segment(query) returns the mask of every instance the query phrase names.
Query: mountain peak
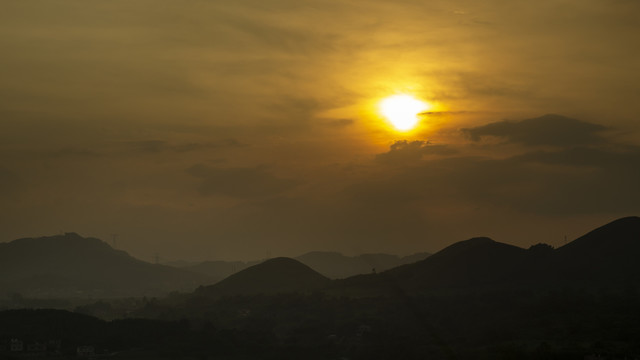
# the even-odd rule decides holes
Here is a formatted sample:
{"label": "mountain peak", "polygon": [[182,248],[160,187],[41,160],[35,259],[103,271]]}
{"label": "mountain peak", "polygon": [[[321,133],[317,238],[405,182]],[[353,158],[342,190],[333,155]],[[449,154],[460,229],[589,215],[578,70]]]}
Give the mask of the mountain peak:
{"label": "mountain peak", "polygon": [[279,257],[264,261],[264,262],[245,269],[213,285],[206,287],[201,290],[204,294],[216,296],[231,295],[256,294],[262,293],[269,294],[291,292],[303,292],[317,289],[326,284],[330,280],[304,264],[294,259],[283,257]]}
{"label": "mountain peak", "polygon": [[17,251],[25,254],[41,254],[41,256],[53,256],[58,253],[69,256],[75,253],[84,253],[85,255],[89,253],[112,253],[121,256],[125,255],[124,252],[114,249],[105,242],[99,239],[90,237],[85,238],[74,232],[69,232],[62,234],[31,238],[23,238],[0,244],[6,251]]}
{"label": "mountain peak", "polygon": [[[440,253],[447,253],[464,251],[465,252],[474,249],[486,248],[499,243],[488,237],[475,237],[470,239],[457,242],[451,245],[440,251]],[[434,254],[438,256],[438,253]]]}
{"label": "mountain peak", "polygon": [[461,241],[461,243],[474,244],[485,244],[494,243],[496,242],[492,239],[488,237],[476,237],[463,241]]}

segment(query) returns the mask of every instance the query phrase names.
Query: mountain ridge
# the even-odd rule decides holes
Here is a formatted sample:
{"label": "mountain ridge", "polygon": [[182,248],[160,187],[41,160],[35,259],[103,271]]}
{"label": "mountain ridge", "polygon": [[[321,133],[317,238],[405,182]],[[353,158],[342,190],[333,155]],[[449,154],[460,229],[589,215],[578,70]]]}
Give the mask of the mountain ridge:
{"label": "mountain ridge", "polygon": [[[296,259],[274,258],[242,270],[210,286],[201,275],[163,265],[150,264],[132,257],[123,251],[114,249],[99,239],[82,237],[75,233],[37,238],[24,238],[0,244],[0,286],[9,291],[40,295],[55,293],[88,293],[99,295],[115,288],[119,294],[157,294],[163,291],[184,290],[201,285],[200,294],[242,294],[257,293],[326,291],[337,294],[362,294],[374,296],[400,290],[410,293],[425,293],[443,291],[466,291],[497,288],[520,288],[541,289],[571,286],[591,289],[606,286],[622,287],[631,284],[640,285],[640,267],[635,264],[640,254],[640,217],[632,216],[615,220],[590,231],[558,249],[542,243],[526,249],[484,237],[477,237],[457,242],[422,260],[380,271],[371,270],[366,273],[332,281],[318,271]],[[336,252],[311,252],[303,255],[339,259],[347,258]],[[372,259],[394,259],[388,254],[369,254],[361,257]]]}
{"label": "mountain ridge", "polygon": [[[387,270],[397,266],[415,262],[424,259],[432,254],[425,252],[420,252],[405,256],[400,256],[382,253],[367,253],[354,256],[346,256],[339,252],[333,251],[311,251],[292,258],[301,262],[327,277],[333,279],[346,278],[354,275],[371,273],[374,269],[378,272]],[[187,262],[174,262],[170,264],[185,264],[177,267],[200,273],[209,277],[210,283],[215,283],[239,271],[260,263],[265,260],[245,262],[241,261],[227,261],[216,260],[212,261],[205,261],[194,264]]]}
{"label": "mountain ridge", "polygon": [[96,238],[85,238],[75,233],[66,233],[62,235],[49,236],[34,238],[23,238],[0,244],[0,284],[5,291],[19,293],[30,296],[39,297],[100,296],[124,296],[159,295],[176,290],[186,290],[195,288],[203,279],[201,275],[157,264],[151,264],[135,258],[123,251],[114,249],[106,243]]}

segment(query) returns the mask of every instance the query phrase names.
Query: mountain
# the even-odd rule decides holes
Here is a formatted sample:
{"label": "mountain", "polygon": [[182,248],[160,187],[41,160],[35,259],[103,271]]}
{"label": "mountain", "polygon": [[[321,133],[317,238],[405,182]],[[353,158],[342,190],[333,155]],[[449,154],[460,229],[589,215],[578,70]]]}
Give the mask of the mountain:
{"label": "mountain", "polygon": [[486,238],[475,238],[456,243],[421,261],[411,264],[397,267],[381,273],[357,276],[338,281],[332,287],[332,291],[345,295],[353,294],[357,296],[387,294],[400,291],[408,294],[450,291],[480,291],[500,289],[523,289],[536,290],[571,288],[590,290],[609,288],[626,289],[640,287],[640,268],[637,261],[640,257],[640,217],[628,217],[619,219],[594,230],[562,247],[554,250],[551,246],[540,243],[527,250]]}
{"label": "mountain", "polygon": [[106,243],[96,238],[85,238],[75,233],[45,237],[19,239],[6,243],[0,243],[0,288],[6,293],[18,293],[32,297],[97,297],[159,295],[175,290],[189,290],[195,288],[204,280],[202,275],[162,265],[148,263],[134,258],[123,251],[114,249]]}
{"label": "mountain", "polygon": [[640,217],[626,217],[618,219],[598,228],[563,246],[557,249],[558,253],[563,255],[568,254],[576,258],[583,258],[591,260],[614,257],[625,257],[634,253],[640,252]]}
{"label": "mountain", "polygon": [[602,226],[559,248],[555,252],[554,264],[550,267],[553,271],[552,276],[564,282],[572,282],[579,285],[588,286],[593,283],[604,286],[623,286],[640,283],[640,267],[637,262],[640,257],[640,217],[625,217]]}
{"label": "mountain", "polygon": [[526,263],[527,251],[521,248],[503,243],[497,242],[489,238],[481,237],[459,242],[444,249],[425,260],[388,271],[385,276],[397,279],[412,279],[408,281],[420,286],[437,287],[473,287],[490,285],[507,281],[517,274],[523,271],[523,267]]}
{"label": "mountain", "polygon": [[[326,285],[325,290],[336,295],[357,296],[387,295],[400,292],[407,294],[507,290],[539,290],[565,288],[597,289],[614,286],[640,285],[640,269],[636,261],[640,256],[640,217],[630,217],[616,220],[589,233],[558,249],[542,243],[525,249],[483,237],[474,238],[455,243],[438,252],[419,261],[372,273],[374,263],[381,269],[400,259],[389,255],[366,255],[350,258],[335,252],[311,252],[298,257],[300,261],[331,277],[348,271],[365,273],[330,282],[318,281],[319,285]],[[251,278],[242,271],[217,284],[221,293],[229,294],[278,292],[269,289],[283,289],[288,290],[303,289],[299,285],[281,286],[276,281],[291,282],[277,278],[295,270],[275,271],[256,266],[246,270],[252,270]],[[300,276],[312,270],[305,267],[305,271],[300,271]]]}
{"label": "mountain", "polygon": [[371,296],[398,292],[407,293],[417,293],[439,291],[453,291],[497,287],[510,282],[519,274],[525,272],[529,257],[527,250],[514,246],[498,242],[486,237],[481,237],[458,242],[421,261],[397,267],[378,274],[362,275],[338,281],[334,284],[332,291],[361,296]]}
{"label": "mountain", "polygon": [[215,297],[222,296],[240,295],[261,294],[271,294],[297,292],[308,292],[321,289],[328,284],[330,280],[307,266],[296,260],[290,258],[280,257],[267,260],[259,264],[250,267],[230,276],[223,280],[213,285],[199,288],[196,294]]}
{"label": "mountain", "polygon": [[[431,255],[428,253],[422,252],[403,257],[387,254],[365,254],[349,257],[338,252],[314,251],[293,258],[299,261],[325,276],[332,279],[345,278],[360,274],[367,274],[374,271],[378,272],[390,269],[394,267],[419,261]],[[215,283],[237,272],[257,264],[263,261],[252,261],[248,262],[236,261],[206,261],[196,264],[184,262],[178,262],[168,263],[180,268],[208,276],[208,283]]]}
{"label": "mountain", "polygon": [[[200,288],[201,293],[215,296],[222,295],[288,292],[306,292],[324,289],[332,293],[357,296],[386,294],[399,291],[410,294],[450,291],[478,291],[486,289],[512,289],[516,288],[539,289],[571,287],[586,289],[640,287],[640,267],[636,264],[640,255],[640,217],[625,217],[600,227],[557,249],[540,243],[528,250],[485,238],[474,238],[456,243],[422,260],[398,266],[392,265],[411,261],[429,254],[404,258],[383,254],[372,254],[349,257],[333,252],[314,252],[301,255],[298,259],[276,258],[247,268],[250,263],[236,262],[211,262],[199,264],[212,272],[208,277],[193,271],[149,263],[136,259],[98,239],[82,237],[75,233],[39,238],[26,238],[0,244],[0,288],[5,293],[19,293],[25,296],[42,298],[159,295],[174,290],[191,290],[197,286],[215,281],[211,274],[223,273],[230,276],[214,285]],[[330,282],[327,277],[343,277],[349,273],[364,273]]]}

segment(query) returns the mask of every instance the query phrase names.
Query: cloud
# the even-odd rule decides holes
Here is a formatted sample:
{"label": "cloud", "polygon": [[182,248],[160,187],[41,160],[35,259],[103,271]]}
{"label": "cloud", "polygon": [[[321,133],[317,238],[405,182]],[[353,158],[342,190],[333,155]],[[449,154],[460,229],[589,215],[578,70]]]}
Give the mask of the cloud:
{"label": "cloud", "polygon": [[562,147],[569,147],[583,145],[599,144],[604,142],[601,133],[608,128],[604,126],[570,118],[560,115],[549,114],[536,118],[523,120],[516,122],[506,120],[477,127],[462,129],[473,141],[479,141],[486,137],[492,136],[504,139],[508,142],[522,144],[531,146],[542,145],[548,145]]}
{"label": "cloud", "polygon": [[376,155],[375,161],[382,164],[395,165],[404,165],[414,163],[422,159],[427,155],[452,155],[457,153],[456,150],[446,145],[434,144],[428,141],[420,140],[411,141],[405,140],[399,140],[392,144],[388,152]]}
{"label": "cloud", "polygon": [[283,179],[275,176],[270,173],[263,167],[234,167],[224,168],[207,166],[203,164],[197,164],[187,169],[187,173],[202,180],[199,190],[201,194],[206,196],[217,195],[221,195],[239,198],[250,198],[268,196],[279,194],[296,186],[296,182],[289,179]]}
{"label": "cloud", "polygon": [[[606,127],[556,115],[546,116],[517,123],[501,122],[470,129],[472,136],[504,136],[510,141],[528,145],[546,144],[556,146],[543,150],[528,151],[508,157],[474,156],[467,152],[463,153],[451,145],[435,148],[426,141],[398,141],[390,146],[389,151],[376,156],[375,163],[382,165],[366,178],[344,189],[344,197],[371,206],[391,206],[395,208],[425,206],[433,209],[470,208],[490,208],[494,211],[500,211],[542,215],[608,214],[635,213],[640,212],[640,193],[636,190],[640,179],[640,147],[618,144],[598,136]],[[558,123],[558,133],[571,137],[565,145],[559,137],[538,139]],[[587,143],[583,146],[568,147],[567,143]],[[433,151],[444,156],[425,156]]]}

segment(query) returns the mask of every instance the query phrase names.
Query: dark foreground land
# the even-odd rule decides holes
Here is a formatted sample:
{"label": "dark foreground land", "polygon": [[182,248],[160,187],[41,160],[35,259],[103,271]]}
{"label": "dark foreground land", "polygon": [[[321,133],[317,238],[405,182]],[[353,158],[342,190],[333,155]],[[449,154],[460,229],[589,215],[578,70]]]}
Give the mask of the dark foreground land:
{"label": "dark foreground land", "polygon": [[[624,293],[602,291],[598,294],[566,289],[539,294],[524,291],[423,297],[367,298],[348,298],[330,297],[320,294],[284,294],[268,296],[240,296],[224,298],[208,303],[193,303],[179,311],[151,302],[144,311],[164,319],[126,319],[107,322],[89,316],[58,310],[12,310],[0,312],[0,340],[20,339],[26,344],[59,342],[59,348],[33,355],[55,358],[76,358],[79,346],[90,346],[95,350],[93,357],[124,359],[160,358],[166,359],[481,359],[632,359],[640,357],[640,299],[633,288]],[[5,358],[29,356],[27,352],[15,355],[5,348],[1,356]],[[183,320],[168,320],[174,316]]]}
{"label": "dark foreground land", "polygon": [[78,307],[75,312],[56,310],[8,310],[0,312],[0,358],[54,358],[177,359],[485,359],[640,359],[640,218],[630,217],[617,220],[593,231],[556,250],[543,243],[524,249],[481,237],[456,243],[421,261],[397,267],[383,272],[331,280],[294,259],[276,258],[243,270],[213,285],[199,287],[195,292],[142,301],[136,308],[117,314],[108,302]]}

